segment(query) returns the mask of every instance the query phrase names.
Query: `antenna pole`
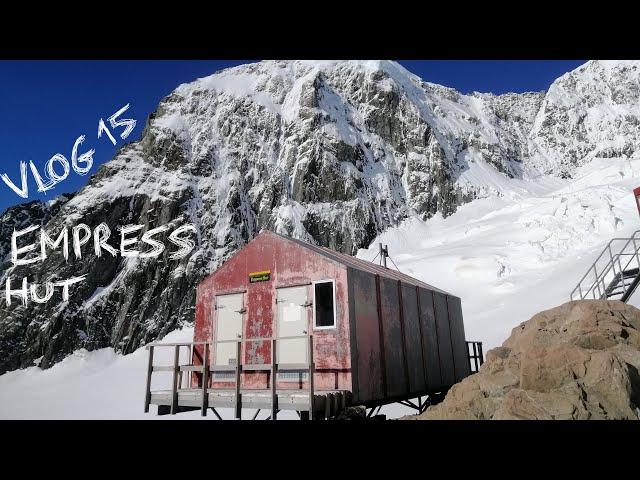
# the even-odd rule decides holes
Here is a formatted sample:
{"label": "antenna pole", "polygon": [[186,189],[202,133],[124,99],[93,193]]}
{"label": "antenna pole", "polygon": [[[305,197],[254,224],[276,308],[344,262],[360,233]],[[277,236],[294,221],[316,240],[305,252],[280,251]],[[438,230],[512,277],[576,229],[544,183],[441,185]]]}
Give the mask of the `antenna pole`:
{"label": "antenna pole", "polygon": [[381,265],[383,265],[386,269],[387,267],[387,262],[386,260],[388,256],[388,248],[386,244],[383,248],[382,243],[379,243],[379,253],[381,257]]}

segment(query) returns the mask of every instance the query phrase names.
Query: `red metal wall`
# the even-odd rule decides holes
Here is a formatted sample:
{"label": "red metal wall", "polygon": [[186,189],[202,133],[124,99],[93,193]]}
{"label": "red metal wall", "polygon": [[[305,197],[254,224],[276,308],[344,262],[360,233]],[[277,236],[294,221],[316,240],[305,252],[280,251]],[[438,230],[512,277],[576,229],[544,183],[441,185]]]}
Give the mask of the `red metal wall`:
{"label": "red metal wall", "polygon": [[[315,389],[339,389],[352,390],[351,377],[351,360],[346,266],[330,260],[282,237],[264,231],[232,257],[198,286],[196,304],[195,341],[211,341],[215,336],[215,311],[213,307],[216,295],[246,291],[244,298],[246,309],[243,320],[243,334],[245,338],[270,337],[277,333],[274,327],[276,287],[294,286],[317,280],[334,279],[336,283],[336,329],[313,330],[314,339]],[[266,342],[259,343],[254,342],[248,345],[242,356],[242,363],[271,363],[270,345]],[[268,388],[268,372],[243,373],[242,388]],[[271,270],[271,280],[249,284],[249,272]],[[278,381],[278,388],[308,388],[298,382]],[[308,309],[308,331],[312,332],[313,318],[313,307]],[[215,386],[234,386],[232,382],[225,383],[216,381]],[[312,285],[308,285],[308,299],[313,300]]]}

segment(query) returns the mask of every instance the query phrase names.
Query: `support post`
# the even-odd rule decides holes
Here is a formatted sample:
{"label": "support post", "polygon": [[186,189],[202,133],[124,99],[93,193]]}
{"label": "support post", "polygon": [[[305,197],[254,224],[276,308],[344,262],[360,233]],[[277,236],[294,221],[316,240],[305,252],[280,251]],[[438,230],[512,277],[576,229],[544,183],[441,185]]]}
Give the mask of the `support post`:
{"label": "support post", "polygon": [[151,380],[153,369],[153,365],[154,347],[153,345],[149,347],[149,355],[147,376],[145,397],[145,401],[144,412],[148,414],[151,400]]}
{"label": "support post", "polygon": [[218,414],[217,410],[213,407],[211,407],[212,410],[215,415],[218,419],[218,420],[222,420],[221,416]]}
{"label": "support post", "polygon": [[276,420],[277,418],[278,401],[277,392],[277,374],[276,339],[274,338],[271,342],[271,394],[272,398],[271,405],[271,415],[270,420]]}
{"label": "support post", "polygon": [[201,414],[203,417],[206,416],[207,411],[208,399],[208,393],[207,391],[209,379],[209,344],[205,344],[204,347],[203,370],[202,373],[202,395]]}
{"label": "support post", "polygon": [[235,382],[236,380],[235,389],[235,418],[239,420],[241,419],[241,396],[240,392],[241,384],[241,379],[240,375],[241,369],[241,348],[242,342],[238,340],[236,351],[236,359]]}
{"label": "support post", "polygon": [[313,343],[313,336],[312,333],[309,337],[308,349],[309,371],[309,377],[308,381],[309,385],[309,419],[312,420],[314,419],[314,370]]}
{"label": "support post", "polygon": [[325,396],[325,406],[324,417],[325,419],[329,419],[332,415],[333,397],[335,396],[331,393],[327,393]]}
{"label": "support post", "polygon": [[177,412],[178,402],[178,390],[179,364],[179,345],[174,346],[174,359],[173,372],[172,391],[171,408],[170,412],[173,416]]}

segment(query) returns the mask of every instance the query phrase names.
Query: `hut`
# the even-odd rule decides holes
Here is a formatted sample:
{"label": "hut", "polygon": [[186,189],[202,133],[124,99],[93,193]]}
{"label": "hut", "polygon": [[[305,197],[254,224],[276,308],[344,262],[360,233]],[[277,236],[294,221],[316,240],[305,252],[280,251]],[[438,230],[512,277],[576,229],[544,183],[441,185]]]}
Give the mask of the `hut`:
{"label": "hut", "polygon": [[[161,405],[159,412],[170,413],[200,407],[205,415],[207,408],[234,407],[239,419],[243,408],[270,408],[274,419],[279,409],[297,410],[301,417],[331,417],[350,404],[374,407],[400,401],[422,410],[456,383],[472,373],[472,363],[483,357],[478,342],[466,342],[460,298],[398,271],[322,247],[264,230],[200,283],[197,289],[194,342],[190,345],[176,345],[173,391],[150,392],[150,377],[154,369],[151,351],[146,409],[150,403]],[[187,365],[179,365],[179,349],[183,346],[189,349]],[[188,386],[180,389],[182,372],[188,372]],[[409,400],[421,398],[417,405]],[[475,353],[469,354],[469,343]]]}

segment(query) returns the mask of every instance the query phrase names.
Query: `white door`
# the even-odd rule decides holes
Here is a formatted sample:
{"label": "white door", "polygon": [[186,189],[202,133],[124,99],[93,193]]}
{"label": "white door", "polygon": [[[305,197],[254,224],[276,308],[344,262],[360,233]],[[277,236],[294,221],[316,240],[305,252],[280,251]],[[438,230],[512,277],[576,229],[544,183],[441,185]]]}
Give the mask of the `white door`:
{"label": "white door", "polygon": [[[307,286],[299,286],[295,287],[281,288],[277,289],[277,337],[283,337],[307,335],[308,323],[308,307],[307,303],[308,299],[307,294],[308,290]],[[306,363],[308,354],[308,341],[305,337],[304,338],[291,339],[277,340],[277,363]]]}
{"label": "white door", "polygon": [[233,342],[217,343],[215,346],[215,365],[236,365],[236,359],[237,340],[242,339],[243,297],[243,293],[237,294],[221,295],[216,297],[216,341],[221,341],[234,340]]}

